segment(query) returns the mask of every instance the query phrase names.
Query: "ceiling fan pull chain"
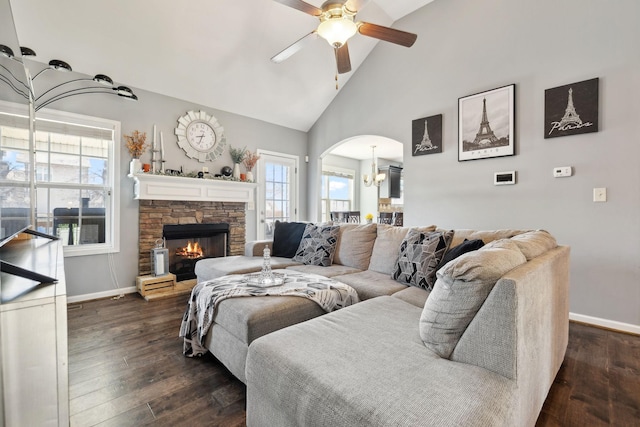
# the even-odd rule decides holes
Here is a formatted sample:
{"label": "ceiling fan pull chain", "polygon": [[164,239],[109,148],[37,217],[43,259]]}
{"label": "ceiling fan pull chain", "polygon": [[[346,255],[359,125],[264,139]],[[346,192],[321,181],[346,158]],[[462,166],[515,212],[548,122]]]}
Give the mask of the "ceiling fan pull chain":
{"label": "ceiling fan pull chain", "polygon": [[337,71],[335,77],[336,85],[336,89],[337,91],[339,87],[338,84],[338,75]]}

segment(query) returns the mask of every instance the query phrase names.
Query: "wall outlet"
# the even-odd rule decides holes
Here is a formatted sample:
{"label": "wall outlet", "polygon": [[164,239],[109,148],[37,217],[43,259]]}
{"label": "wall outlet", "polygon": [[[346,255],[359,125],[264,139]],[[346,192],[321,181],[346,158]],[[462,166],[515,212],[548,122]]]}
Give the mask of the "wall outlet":
{"label": "wall outlet", "polygon": [[593,191],[593,201],[596,202],[606,202],[607,200],[607,189],[605,188],[594,188]]}
{"label": "wall outlet", "polygon": [[557,178],[558,177],[568,177],[572,176],[572,167],[568,166],[569,167],[555,167],[553,170],[553,176]]}

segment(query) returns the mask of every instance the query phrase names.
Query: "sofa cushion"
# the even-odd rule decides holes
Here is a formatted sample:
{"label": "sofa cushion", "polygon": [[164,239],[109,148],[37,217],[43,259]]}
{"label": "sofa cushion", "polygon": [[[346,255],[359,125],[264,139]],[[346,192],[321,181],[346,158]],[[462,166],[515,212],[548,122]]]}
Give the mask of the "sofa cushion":
{"label": "sofa cushion", "polygon": [[247,425],[354,426],[497,426],[516,425],[510,417],[516,404],[515,382],[487,370],[469,364],[455,363],[439,358],[424,347],[418,334],[418,321],[421,309],[391,297],[381,297],[365,301],[258,338],[250,346],[247,361]]}
{"label": "sofa cushion", "polygon": [[293,260],[308,265],[330,266],[333,262],[340,226],[307,224],[304,230],[300,243]]}
{"label": "sofa cushion", "polygon": [[391,278],[388,274],[381,273],[369,270],[361,272],[338,276],[333,276],[333,279],[339,281],[348,285],[355,289],[359,296],[360,300],[364,300],[380,296],[391,295],[408,287],[399,283]]}
{"label": "sofa cushion", "polygon": [[[377,272],[389,275],[393,272],[394,268],[399,252],[400,246],[410,227],[398,227],[389,225],[377,224],[377,236],[374,244],[368,269]],[[417,229],[424,232],[435,231],[436,226],[429,226],[425,227],[418,227]]]}
{"label": "sofa cushion", "polygon": [[551,249],[557,247],[557,243],[554,237],[544,230],[537,230],[520,234],[515,236],[511,239],[519,248],[525,256],[527,260],[530,260],[541,255]]}
{"label": "sofa cushion", "polygon": [[477,251],[465,254],[447,264],[437,272],[437,280],[433,290],[426,302],[420,320],[420,336],[427,347],[443,358],[449,358],[461,336],[483,303],[498,279],[514,268],[526,262],[526,258],[515,243],[507,239],[492,241]]}
{"label": "sofa cushion", "polygon": [[450,261],[457,258],[462,255],[469,252],[477,250],[484,246],[484,242],[480,239],[476,239],[472,240],[465,239],[463,242],[456,246],[451,248],[446,252],[441,261],[440,266],[444,266],[446,264]]}
{"label": "sofa cushion", "polygon": [[423,308],[425,304],[430,292],[421,288],[410,286],[392,294],[392,297],[400,299],[413,305],[418,307]]}
{"label": "sofa cushion", "polygon": [[271,255],[279,257],[293,258],[296,255],[302,236],[307,224],[299,222],[284,222],[276,221],[273,236],[273,246]]}
{"label": "sofa cushion", "polygon": [[355,224],[345,224],[340,226],[340,231],[333,263],[339,264],[361,270],[365,270],[368,268],[374,243],[376,239],[377,232],[377,228],[376,224],[357,225]]}
{"label": "sofa cushion", "polygon": [[315,274],[320,275],[326,277],[331,277],[350,274],[360,272],[361,270],[350,267],[337,264],[332,265],[327,267],[315,265],[302,265],[298,264],[286,269],[289,269],[304,273],[311,274]]}
{"label": "sofa cushion", "polygon": [[[209,258],[200,260],[196,263],[194,271],[197,277],[197,281],[201,282],[232,274],[243,274],[257,272],[261,270],[263,263],[263,257],[232,256],[225,257]],[[300,264],[288,258],[276,257],[271,257],[271,269],[280,269]]]}
{"label": "sofa cushion", "polygon": [[392,278],[401,283],[422,288],[427,290],[431,290],[435,282],[437,268],[453,236],[453,231],[444,231],[422,232],[416,229],[410,229],[400,245],[400,252],[392,274]]}

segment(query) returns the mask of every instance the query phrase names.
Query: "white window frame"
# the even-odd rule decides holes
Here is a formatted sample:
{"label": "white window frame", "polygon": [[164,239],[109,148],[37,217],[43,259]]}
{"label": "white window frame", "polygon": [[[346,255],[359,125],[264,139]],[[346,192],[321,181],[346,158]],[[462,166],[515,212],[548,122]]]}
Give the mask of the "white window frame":
{"label": "white window frame", "polygon": [[[38,120],[45,120],[54,122],[69,123],[75,125],[113,129],[114,138],[108,152],[108,172],[109,180],[103,187],[108,190],[109,196],[106,200],[105,213],[105,243],[74,245],[63,246],[64,257],[84,256],[109,253],[116,253],[120,251],[120,203],[119,187],[116,180],[120,175],[120,161],[121,125],[119,121],[49,109],[43,109],[37,112],[36,121],[36,132]],[[38,197],[37,188],[83,188],[82,184],[74,185],[53,183],[35,182],[35,197]],[[14,105],[10,103],[0,102],[0,107],[4,113],[24,115],[24,107]]]}
{"label": "white window frame", "polygon": [[[323,181],[326,172],[337,175],[346,175],[352,179],[352,182],[349,189],[349,197],[350,211],[357,210],[354,208],[356,204],[355,199],[356,171],[352,169],[343,168],[336,166],[322,164],[321,177]],[[326,213],[324,221],[330,221],[330,208],[332,199],[328,198],[324,198],[325,194],[321,194],[320,199]],[[333,199],[337,201],[341,199]]]}

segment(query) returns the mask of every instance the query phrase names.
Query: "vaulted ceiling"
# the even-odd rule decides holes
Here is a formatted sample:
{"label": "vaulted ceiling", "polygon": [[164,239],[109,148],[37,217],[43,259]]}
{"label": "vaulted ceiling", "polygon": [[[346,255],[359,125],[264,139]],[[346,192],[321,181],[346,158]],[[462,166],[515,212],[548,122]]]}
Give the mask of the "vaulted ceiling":
{"label": "vaulted ceiling", "polygon": [[[307,132],[337,94],[334,80],[336,69],[333,49],[320,37],[281,64],[270,62],[271,57],[316,28],[319,19],[271,0],[110,0],[103,2],[80,0],[10,0],[20,44],[36,51],[38,60],[45,63],[52,59],[65,60],[77,71],[91,75],[101,73],[111,76],[116,83],[143,89],[295,129]],[[370,0],[358,14],[357,20],[395,27],[392,23],[433,0]],[[339,77],[339,85],[343,86],[379,41],[357,34],[349,42],[352,71]],[[322,1],[309,0],[310,4],[320,8]]]}

